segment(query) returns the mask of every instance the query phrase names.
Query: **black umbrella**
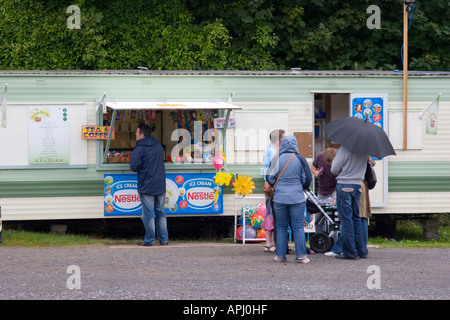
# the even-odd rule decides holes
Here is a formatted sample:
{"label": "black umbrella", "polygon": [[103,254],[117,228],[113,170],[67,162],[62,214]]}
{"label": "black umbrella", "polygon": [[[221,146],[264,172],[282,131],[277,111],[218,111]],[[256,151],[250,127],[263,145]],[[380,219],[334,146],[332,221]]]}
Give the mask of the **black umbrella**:
{"label": "black umbrella", "polygon": [[353,117],[349,117],[333,121],[325,125],[325,129],[328,139],[345,146],[350,152],[370,155],[380,159],[389,155],[396,155],[396,154],[388,137],[384,130],[368,121]]}

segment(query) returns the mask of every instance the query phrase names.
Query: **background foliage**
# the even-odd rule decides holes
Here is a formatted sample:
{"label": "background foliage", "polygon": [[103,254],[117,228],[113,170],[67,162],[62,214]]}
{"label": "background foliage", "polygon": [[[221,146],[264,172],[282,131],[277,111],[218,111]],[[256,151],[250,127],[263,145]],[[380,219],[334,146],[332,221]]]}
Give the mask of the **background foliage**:
{"label": "background foliage", "polygon": [[[139,65],[151,69],[182,70],[272,70],[296,67],[321,70],[402,69],[401,57],[403,18],[402,0],[355,0],[349,1],[329,0],[85,0],[0,0],[0,34],[3,44],[0,54],[0,69],[40,69],[44,70],[73,69],[99,70],[106,69],[136,69]],[[450,0],[417,0],[414,8],[409,36],[409,69],[450,71],[450,25],[447,20],[450,15]],[[69,29],[66,23],[71,14],[66,12],[69,5],[77,5],[81,11],[81,29]],[[381,29],[367,29],[367,19],[372,15],[366,11],[370,5],[379,5],[381,16]]]}

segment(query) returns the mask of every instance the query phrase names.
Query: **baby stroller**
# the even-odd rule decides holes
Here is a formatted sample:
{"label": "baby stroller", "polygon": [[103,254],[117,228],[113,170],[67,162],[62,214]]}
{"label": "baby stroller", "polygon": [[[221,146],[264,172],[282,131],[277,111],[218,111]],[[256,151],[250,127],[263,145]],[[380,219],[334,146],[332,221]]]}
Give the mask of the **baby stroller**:
{"label": "baby stroller", "polygon": [[332,247],[337,240],[339,236],[339,221],[337,209],[335,207],[327,205],[321,205],[319,200],[314,193],[309,190],[304,191],[306,198],[306,206],[308,214],[322,213],[325,225],[325,232],[320,232],[316,233],[310,237],[310,247],[313,251],[318,253],[322,253],[330,251]]}

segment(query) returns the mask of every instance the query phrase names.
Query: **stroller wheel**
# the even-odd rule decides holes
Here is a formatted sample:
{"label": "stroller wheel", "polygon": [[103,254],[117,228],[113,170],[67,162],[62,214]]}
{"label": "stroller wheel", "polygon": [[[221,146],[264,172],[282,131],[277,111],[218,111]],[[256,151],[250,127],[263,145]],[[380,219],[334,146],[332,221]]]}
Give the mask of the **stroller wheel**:
{"label": "stroller wheel", "polygon": [[332,247],[332,241],[326,233],[318,233],[313,235],[310,239],[310,244],[311,250],[318,253],[322,253],[330,251]]}

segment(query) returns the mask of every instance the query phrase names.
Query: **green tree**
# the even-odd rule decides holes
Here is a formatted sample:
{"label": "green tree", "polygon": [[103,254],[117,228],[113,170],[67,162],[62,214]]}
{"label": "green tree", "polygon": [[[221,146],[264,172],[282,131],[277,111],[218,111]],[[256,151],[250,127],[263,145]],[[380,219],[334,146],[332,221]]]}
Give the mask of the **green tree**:
{"label": "green tree", "polygon": [[[365,0],[351,1],[329,0],[290,0],[278,1],[274,0],[256,1],[190,0],[189,4],[196,20],[216,18],[222,19],[232,38],[233,64],[237,53],[254,48],[255,27],[260,26],[266,27],[273,41],[261,49],[266,51],[266,66],[281,69],[300,67],[304,69],[380,69],[391,70],[396,68],[402,69],[401,49],[403,42],[403,0]],[[409,37],[409,47],[410,67],[423,70],[450,70],[449,55],[445,53],[450,51],[449,25],[446,21],[450,15],[450,2],[442,0],[437,1],[417,0],[414,8]],[[372,5],[380,7],[381,29],[367,29],[368,16],[367,8]],[[248,59],[258,60],[260,55],[246,55]],[[264,70],[261,65],[255,64],[257,68]]]}
{"label": "green tree", "polygon": [[228,33],[219,20],[212,20],[205,23],[193,24],[191,16],[185,7],[185,3],[181,0],[167,1],[114,1],[104,12],[108,12],[104,19],[104,26],[109,31],[105,34],[109,55],[105,67],[111,69],[135,68],[140,65],[151,69],[186,70],[225,69],[227,64],[227,57],[226,52],[229,47],[229,37]]}
{"label": "green tree", "polygon": [[[128,0],[108,1],[30,1],[2,0],[1,4],[0,19],[0,34],[5,43],[0,55],[0,69],[78,69],[99,70],[107,68],[112,69],[132,69],[143,66],[153,69],[225,69],[227,65],[227,50],[229,46],[229,34],[219,20],[197,24],[191,23],[192,18],[186,8],[183,0],[164,1],[132,1]],[[66,21],[71,15],[66,13],[67,6],[74,4],[81,9],[81,29],[68,29]]]}
{"label": "green tree", "polygon": [[277,46],[278,38],[274,31],[274,16],[273,18],[274,7],[272,1],[260,0],[235,1],[223,0],[206,1],[200,0],[192,0],[188,2],[188,7],[194,17],[196,22],[199,23],[206,20],[210,21],[218,18],[229,32],[230,38],[230,46],[227,51],[227,54],[229,62],[228,69],[247,70],[258,70],[277,69],[272,54],[272,50]]}
{"label": "green tree", "polygon": [[[401,50],[403,42],[403,0],[364,0],[352,1],[330,0],[107,0],[39,0],[32,1],[0,0],[0,35],[3,45],[0,54],[0,69],[41,69],[45,70],[68,69],[100,70],[105,69],[133,69],[142,66],[152,69],[183,70],[256,70],[287,69],[295,67],[323,70],[402,69]],[[417,0],[414,6],[409,34],[409,69],[422,70],[450,70],[450,25],[447,21],[450,14],[450,0]],[[380,7],[381,29],[367,29],[367,9],[371,4]],[[71,14],[65,11],[71,5],[77,5],[81,11],[81,29],[69,29],[66,23]]]}

